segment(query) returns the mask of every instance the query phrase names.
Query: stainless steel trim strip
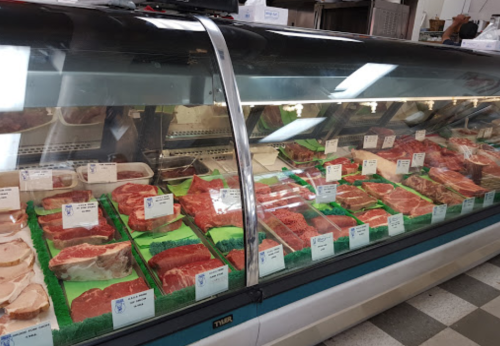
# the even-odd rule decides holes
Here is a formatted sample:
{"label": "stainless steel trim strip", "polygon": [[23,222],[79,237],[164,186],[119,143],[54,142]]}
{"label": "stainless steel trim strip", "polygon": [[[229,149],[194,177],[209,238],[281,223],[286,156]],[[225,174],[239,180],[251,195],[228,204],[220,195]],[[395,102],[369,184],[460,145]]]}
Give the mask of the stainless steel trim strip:
{"label": "stainless steel trim strip", "polygon": [[258,227],[252,165],[248,136],[238,88],[229,51],[222,33],[219,28],[210,18],[199,15],[193,15],[205,28],[211,40],[219,67],[227,105],[234,134],[236,155],[240,177],[241,191],[245,231],[246,285],[251,286],[258,284],[259,280],[258,261]]}

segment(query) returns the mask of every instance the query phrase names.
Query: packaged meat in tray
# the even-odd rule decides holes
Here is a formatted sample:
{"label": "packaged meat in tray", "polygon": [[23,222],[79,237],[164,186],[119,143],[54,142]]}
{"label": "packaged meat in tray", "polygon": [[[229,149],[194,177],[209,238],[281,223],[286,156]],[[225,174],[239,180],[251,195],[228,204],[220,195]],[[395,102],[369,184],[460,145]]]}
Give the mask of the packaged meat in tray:
{"label": "packaged meat in tray", "polygon": [[49,134],[57,120],[57,116],[53,110],[49,108],[27,108],[20,112],[0,112],[0,134],[11,133],[21,133],[20,147],[39,146],[44,145]]}
{"label": "packaged meat in tray", "polygon": [[158,167],[159,172],[162,181],[167,182],[172,185],[176,185],[189,178],[191,178],[195,175],[200,176],[210,175],[211,171],[203,162],[201,158],[189,156],[173,156],[171,157],[165,157],[160,159]]}

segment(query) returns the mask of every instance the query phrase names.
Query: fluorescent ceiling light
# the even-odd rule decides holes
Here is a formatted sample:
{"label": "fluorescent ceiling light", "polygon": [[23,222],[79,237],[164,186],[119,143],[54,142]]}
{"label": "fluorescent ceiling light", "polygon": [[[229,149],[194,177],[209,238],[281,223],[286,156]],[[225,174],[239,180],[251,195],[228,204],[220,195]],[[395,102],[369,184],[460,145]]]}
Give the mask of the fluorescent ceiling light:
{"label": "fluorescent ceiling light", "polygon": [[343,37],[333,36],[319,35],[315,34],[305,33],[292,32],[282,31],[268,30],[268,32],[270,32],[286,36],[309,38],[325,40],[345,41],[352,42],[356,42],[360,43],[363,41]]}
{"label": "fluorescent ceiling light", "polygon": [[22,111],[24,108],[24,104],[30,52],[30,47],[14,46],[0,46],[0,111]]}
{"label": "fluorescent ceiling light", "polygon": [[367,63],[353,73],[335,88],[335,92],[330,94],[329,98],[336,99],[354,98],[356,97],[381,78],[395,69],[399,65],[371,63]]}
{"label": "fluorescent ceiling light", "polygon": [[297,119],[262,139],[258,142],[263,143],[280,142],[285,141],[319,124],[327,118],[305,118],[303,119]]}
{"label": "fluorescent ceiling light", "polygon": [[170,19],[159,18],[137,17],[140,19],[151,23],[160,29],[178,30],[183,31],[205,31],[205,30],[201,23],[197,22],[186,21]]}

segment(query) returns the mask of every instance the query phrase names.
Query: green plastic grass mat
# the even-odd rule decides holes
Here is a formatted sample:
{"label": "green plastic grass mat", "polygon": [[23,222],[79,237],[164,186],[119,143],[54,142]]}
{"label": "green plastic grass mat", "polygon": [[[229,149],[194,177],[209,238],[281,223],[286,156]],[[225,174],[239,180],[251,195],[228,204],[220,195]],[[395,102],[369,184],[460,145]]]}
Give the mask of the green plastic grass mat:
{"label": "green plastic grass mat", "polygon": [[304,140],[295,140],[296,143],[312,151],[319,152],[323,152],[325,151],[325,147],[319,143],[316,139],[308,139]]}
{"label": "green plastic grass mat", "polygon": [[[41,216],[48,215],[61,212],[61,208],[54,209],[50,210],[46,210],[42,207],[40,206],[36,206],[34,207],[35,213],[39,216]],[[89,201],[89,202],[93,202],[97,201],[93,196]]]}
{"label": "green plastic grass mat", "polygon": [[300,177],[292,173],[294,172],[291,171],[287,169],[289,168],[283,167],[282,170],[288,177],[292,179],[298,184],[301,186],[308,188],[312,193],[316,193],[316,192],[315,188]]}
{"label": "green plastic grass mat", "polygon": [[[215,244],[218,250],[225,254],[229,253],[231,250],[235,250],[243,249],[245,245],[244,242],[244,238],[242,237],[243,238],[239,238],[225,239],[220,241],[216,243]],[[263,232],[259,232],[258,234],[259,240],[259,245],[266,238],[266,234]]]}
{"label": "green plastic grass mat", "polygon": [[227,240],[235,238],[239,238],[243,239],[244,233],[243,228],[238,227],[234,227],[228,226],[230,227],[219,227],[210,229],[205,235],[207,236],[205,237],[210,237],[214,243],[215,244],[223,240]]}
{"label": "green plastic grass mat", "polygon": [[[168,189],[173,193],[176,198],[181,197],[186,195],[190,187],[192,182],[192,178],[186,180],[179,184],[175,185],[167,185]],[[200,178],[207,181],[211,181],[215,179],[221,179],[223,182],[225,188],[228,188],[227,182],[218,170],[214,170],[210,176],[205,176]]]}
{"label": "green plastic grass mat", "polygon": [[68,346],[83,342],[96,337],[113,331],[113,326],[111,312],[103,315],[88,319],[82,322],[72,324],[64,327],[59,330],[52,330],[54,346]]}
{"label": "green plastic grass mat", "polygon": [[325,215],[338,215],[342,216],[347,214],[347,211],[344,209],[340,207],[332,207],[331,209],[327,210],[321,210],[321,212]]}
{"label": "green plastic grass mat", "polygon": [[151,233],[134,239],[134,242],[141,248],[145,248],[150,246],[154,242],[175,241],[179,241],[185,239],[198,239],[198,238],[191,228],[183,222],[180,228],[176,230],[164,233],[156,233],[158,234]]}
{"label": "green plastic grass mat", "polygon": [[154,256],[164,251],[181,246],[191,245],[196,244],[200,244],[201,242],[200,238],[194,239],[189,238],[187,239],[183,239],[175,241],[152,242],[149,248],[149,251],[152,256]]}

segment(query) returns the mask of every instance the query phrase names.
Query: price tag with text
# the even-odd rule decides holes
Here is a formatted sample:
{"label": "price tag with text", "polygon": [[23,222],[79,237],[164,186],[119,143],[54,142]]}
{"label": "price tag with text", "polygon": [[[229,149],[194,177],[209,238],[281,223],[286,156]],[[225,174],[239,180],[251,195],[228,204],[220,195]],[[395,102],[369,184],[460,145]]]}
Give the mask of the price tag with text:
{"label": "price tag with text", "polygon": [[440,205],[434,206],[432,214],[431,224],[432,222],[432,224],[444,221],[446,215],[447,209],[447,205],[445,204]]}
{"label": "price tag with text", "polygon": [[464,200],[462,204],[462,208],[461,215],[463,215],[472,212],[474,207],[475,199],[473,196],[472,198],[468,198]]}
{"label": "price tag with text", "polygon": [[491,137],[493,132],[493,128],[491,127],[489,127],[485,129],[484,134],[484,138],[489,138]]}
{"label": "price tag with text", "polygon": [[377,166],[377,161],[376,159],[372,159],[370,160],[363,160],[362,171],[362,175],[369,175],[376,174]]}
{"label": "price tag with text", "polygon": [[146,220],[163,216],[171,215],[174,213],[173,204],[173,194],[165,194],[163,195],[148,197],[144,198],[144,202],[145,218]]}
{"label": "price tag with text", "polygon": [[389,234],[390,236],[394,236],[402,233],[405,232],[404,221],[403,215],[404,214],[401,213],[394,215],[388,217],[388,228]]}
{"label": "price tag with text", "polygon": [[117,165],[114,161],[113,163],[87,163],[87,179],[88,183],[108,183],[117,182]]}
{"label": "price tag with text", "polygon": [[19,175],[20,191],[32,191],[49,190],[53,190],[52,170],[19,170]]}
{"label": "price tag with text", "polygon": [[378,135],[365,135],[364,138],[363,148],[366,149],[375,149],[377,146],[378,139]]}
{"label": "price tag with text", "polygon": [[334,184],[330,185],[322,185],[317,187],[316,202],[317,203],[328,203],[335,202],[336,198],[337,188],[337,184]]}
{"label": "price tag with text", "polygon": [[53,346],[53,337],[50,322],[44,322],[39,324],[22,329],[16,331],[9,334],[3,335],[0,338],[0,345],[5,346]]}
{"label": "price tag with text", "polygon": [[154,294],[153,289],[152,289],[117,299],[111,301],[113,328],[117,329],[151,318],[155,316],[154,299]]}
{"label": "price tag with text", "polygon": [[369,224],[365,224],[363,225],[359,225],[355,227],[350,227],[349,230],[349,246],[351,250],[354,249],[364,246],[369,244],[370,239],[369,238]]}
{"label": "price tag with text", "polygon": [[422,167],[424,164],[425,157],[425,153],[414,153],[412,159],[412,167]]}
{"label": "price tag with text", "polygon": [[221,189],[220,192],[221,196],[221,200],[227,209],[240,209],[241,207],[241,193],[240,189]]}
{"label": "price tag with text", "polygon": [[279,245],[269,249],[259,252],[259,276],[263,277],[278,271],[285,269],[284,257],[283,252],[283,246]]}
{"label": "price tag with text", "polygon": [[333,153],[337,152],[338,146],[338,139],[334,139],[326,141],[325,146],[325,154]]}
{"label": "price tag with text", "polygon": [[333,233],[328,233],[318,236],[312,237],[310,238],[312,259],[314,261],[330,257],[334,255],[334,244]]}
{"label": "price tag with text", "polygon": [[337,181],[341,179],[342,177],[342,164],[339,164],[335,165],[329,165],[325,167],[326,171],[326,181],[329,182]]}
{"label": "price tag with text", "polygon": [[197,301],[210,297],[228,290],[228,266],[227,265],[202,273],[196,274],[195,279],[195,296]]}
{"label": "price tag with text", "polygon": [[79,227],[90,227],[98,225],[98,202],[88,202],[86,203],[82,203],[62,204],[62,213],[63,229]]}
{"label": "price tag with text", "polygon": [[487,207],[492,205],[494,203],[495,191],[493,190],[494,191],[487,192],[484,196],[483,207]]}
{"label": "price tag with text", "polygon": [[407,174],[409,173],[410,165],[410,160],[397,160],[396,170],[396,174]]}
{"label": "price tag with text", "polygon": [[17,187],[7,187],[5,188],[0,188],[0,211],[20,210],[20,203],[19,188]]}
{"label": "price tag with text", "polygon": [[415,135],[415,139],[418,141],[423,141],[425,138],[426,134],[426,130],[419,130],[417,131],[416,131]]}
{"label": "price tag with text", "polygon": [[382,149],[391,148],[393,148],[396,137],[396,136],[392,135],[394,136],[387,136],[385,137],[383,142]]}

